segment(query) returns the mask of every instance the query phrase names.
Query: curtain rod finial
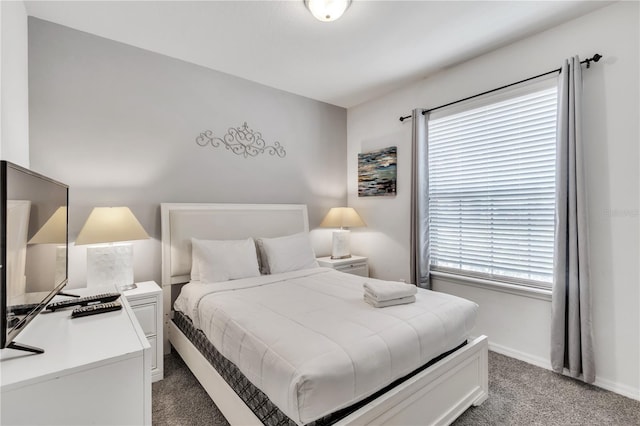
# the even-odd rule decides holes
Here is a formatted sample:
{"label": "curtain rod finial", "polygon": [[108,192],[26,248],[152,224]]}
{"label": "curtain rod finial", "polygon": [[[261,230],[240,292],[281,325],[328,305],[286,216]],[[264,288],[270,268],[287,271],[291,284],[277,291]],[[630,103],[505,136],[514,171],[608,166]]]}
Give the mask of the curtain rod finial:
{"label": "curtain rod finial", "polygon": [[597,63],[602,57],[603,56],[597,53],[592,57],[587,59],[586,60],[586,67],[589,68],[590,68],[591,61]]}

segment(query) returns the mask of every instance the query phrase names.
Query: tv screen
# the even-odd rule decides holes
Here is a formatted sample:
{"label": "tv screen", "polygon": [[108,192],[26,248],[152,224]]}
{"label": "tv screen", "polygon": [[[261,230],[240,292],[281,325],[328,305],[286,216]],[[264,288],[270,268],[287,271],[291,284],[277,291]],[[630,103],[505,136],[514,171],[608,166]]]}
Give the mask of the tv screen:
{"label": "tv screen", "polygon": [[1,348],[9,347],[42,353],[40,349],[18,344],[13,340],[27,325],[67,283],[68,225],[67,215],[68,199],[68,186],[6,161],[0,161],[0,213],[1,277],[0,296]]}

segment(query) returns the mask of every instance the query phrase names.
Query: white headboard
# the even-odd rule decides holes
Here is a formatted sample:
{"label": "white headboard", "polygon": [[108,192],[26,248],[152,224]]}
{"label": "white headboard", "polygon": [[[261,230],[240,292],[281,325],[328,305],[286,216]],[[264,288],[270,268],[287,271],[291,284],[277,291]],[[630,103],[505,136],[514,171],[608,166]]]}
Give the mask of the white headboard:
{"label": "white headboard", "polygon": [[162,260],[162,285],[167,286],[189,282],[191,263],[191,238],[225,240],[242,239],[250,237],[258,238],[263,237],[269,238],[288,235],[309,230],[307,205],[275,204],[213,204],[191,203],[161,203]]}
{"label": "white headboard", "polygon": [[172,305],[178,295],[181,285],[190,280],[191,258],[191,238],[227,240],[264,237],[269,238],[288,235],[309,230],[307,205],[267,204],[214,204],[192,203],[161,203],[162,261],[163,313],[164,321],[163,336],[164,352],[169,354],[169,326]]}

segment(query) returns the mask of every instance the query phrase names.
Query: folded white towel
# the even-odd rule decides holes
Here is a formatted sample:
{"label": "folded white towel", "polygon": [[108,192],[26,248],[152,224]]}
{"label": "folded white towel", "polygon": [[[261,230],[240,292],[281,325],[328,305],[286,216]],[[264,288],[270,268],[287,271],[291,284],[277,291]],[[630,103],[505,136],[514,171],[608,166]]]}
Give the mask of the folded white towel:
{"label": "folded white towel", "polygon": [[366,293],[373,299],[379,301],[386,301],[411,296],[417,294],[417,287],[412,284],[407,284],[400,282],[396,282],[376,280],[364,282],[365,295]]}
{"label": "folded white towel", "polygon": [[399,298],[383,301],[379,301],[372,298],[366,293],[364,296],[365,303],[366,302],[373,306],[373,307],[380,308],[397,305],[413,303],[416,299],[414,295],[410,296]]}

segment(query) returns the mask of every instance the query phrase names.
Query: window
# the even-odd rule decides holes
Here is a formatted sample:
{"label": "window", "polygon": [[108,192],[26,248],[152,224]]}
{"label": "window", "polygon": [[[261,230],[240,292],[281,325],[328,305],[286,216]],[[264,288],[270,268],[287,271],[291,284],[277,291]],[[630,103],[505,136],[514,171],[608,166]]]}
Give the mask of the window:
{"label": "window", "polygon": [[431,115],[428,125],[429,145],[429,234],[431,269],[484,278],[510,283],[545,288],[551,287],[553,273],[557,91],[554,79],[552,88],[549,80],[541,86],[533,86],[496,97],[481,99],[481,105],[468,106],[462,111],[446,111],[437,116]]}

